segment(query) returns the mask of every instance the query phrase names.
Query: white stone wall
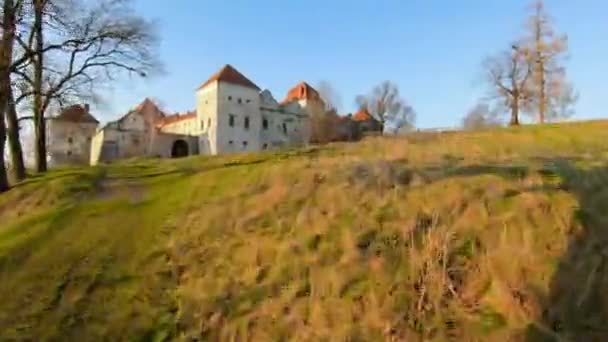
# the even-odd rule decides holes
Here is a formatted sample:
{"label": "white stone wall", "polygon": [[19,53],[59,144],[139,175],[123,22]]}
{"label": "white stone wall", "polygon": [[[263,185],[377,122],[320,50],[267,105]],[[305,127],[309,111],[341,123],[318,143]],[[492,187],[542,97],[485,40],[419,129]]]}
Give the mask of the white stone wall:
{"label": "white stone wall", "polygon": [[197,120],[200,131],[199,144],[199,151],[203,154],[217,154],[217,147],[216,143],[217,131],[218,94],[218,82],[216,81],[202,89],[198,90],[196,95],[197,107]]}
{"label": "white stone wall", "polygon": [[172,152],[174,143],[179,140],[182,140],[187,143],[188,147],[188,155],[195,155],[199,154],[198,137],[187,135],[173,134],[165,133],[161,133],[156,135],[151,147],[152,152],[151,156],[155,157],[168,158],[172,158]]}
{"label": "white stone wall", "polygon": [[[197,92],[197,117],[201,128],[199,149],[202,154],[216,154],[249,151],[256,151],[287,146],[307,144],[309,140],[309,119],[304,108],[296,102],[286,106],[280,106],[268,91],[260,93],[254,89],[237,85],[216,82]],[[249,118],[249,127],[245,129],[245,118]],[[265,118],[268,122],[267,129],[262,125]],[[233,116],[233,126],[229,124]]]}
{"label": "white stone wall", "polygon": [[90,158],[91,142],[93,136],[97,128],[97,123],[85,123],[57,120],[48,120],[48,141],[47,148],[50,156],[49,165],[54,166],[77,164],[88,164]]}
{"label": "white stone wall", "polygon": [[89,161],[90,165],[94,166],[98,164],[101,160],[102,146],[103,148],[105,130],[99,129],[92,138],[91,145],[90,159]]}
{"label": "white stone wall", "polygon": [[168,124],[162,126],[161,132],[165,133],[169,133],[187,135],[192,135],[192,136],[200,134],[201,129],[200,128],[200,122],[195,118],[191,119],[187,119]]}
{"label": "white stone wall", "polygon": [[[256,89],[225,83],[220,83],[218,89],[218,105],[217,134],[216,138],[217,153],[229,153],[234,152],[257,151],[261,150],[260,136],[260,132],[262,128],[262,120],[260,112],[260,102],[259,93]],[[234,119],[234,124],[230,127],[230,119],[231,115]],[[249,121],[249,127],[245,128],[245,121],[247,117]]]}

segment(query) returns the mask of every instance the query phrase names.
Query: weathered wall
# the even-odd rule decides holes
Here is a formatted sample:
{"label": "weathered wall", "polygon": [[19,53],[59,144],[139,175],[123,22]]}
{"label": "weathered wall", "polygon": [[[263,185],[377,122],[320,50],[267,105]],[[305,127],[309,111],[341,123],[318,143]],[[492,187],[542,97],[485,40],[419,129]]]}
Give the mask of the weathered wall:
{"label": "weathered wall", "polygon": [[[259,92],[255,89],[221,82],[218,87],[218,101],[217,134],[215,138],[216,150],[217,153],[226,153],[248,151],[257,151],[261,149],[260,138],[260,134],[262,123],[261,115],[259,110],[260,104]],[[234,125],[230,126],[230,118],[231,114],[234,118]],[[245,119],[249,118],[249,127],[245,128]]]}
{"label": "weathered wall", "polygon": [[140,131],[128,131],[119,129],[113,126],[106,126],[96,134],[94,143],[91,150],[91,164],[94,165],[100,162],[111,162],[115,160],[143,156],[148,156],[150,150],[148,136],[146,132]]}
{"label": "weathered wall", "polygon": [[203,88],[198,90],[196,94],[197,108],[197,119],[201,134],[200,135],[199,149],[202,154],[217,154],[217,147],[216,143],[217,131],[218,94],[218,82],[216,81]]}
{"label": "weathered wall", "polygon": [[167,158],[171,158],[174,145],[176,141],[181,140],[185,141],[188,145],[188,155],[199,155],[199,141],[198,137],[189,135],[172,134],[166,133],[160,133],[156,135],[151,147],[152,152],[150,156],[155,157]]}
{"label": "weathered wall", "polygon": [[163,125],[161,129],[161,133],[167,133],[187,135],[196,135],[200,134],[201,128],[200,122],[195,118],[193,119],[189,119],[183,120],[176,122]]}
{"label": "weathered wall", "polygon": [[89,163],[91,147],[91,140],[97,128],[97,123],[86,123],[58,120],[48,120],[48,139],[47,150],[50,156],[50,165],[55,166],[75,164],[83,164],[85,165]]}
{"label": "weathered wall", "polygon": [[91,145],[90,158],[89,163],[93,166],[97,165],[101,159],[101,155],[104,142],[104,136],[105,130],[99,129],[92,138]]}

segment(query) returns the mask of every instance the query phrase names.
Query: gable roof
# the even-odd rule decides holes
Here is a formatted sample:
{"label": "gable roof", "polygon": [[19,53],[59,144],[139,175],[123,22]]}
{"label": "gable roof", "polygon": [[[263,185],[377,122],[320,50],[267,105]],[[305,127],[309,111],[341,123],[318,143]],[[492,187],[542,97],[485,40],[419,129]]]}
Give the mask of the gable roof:
{"label": "gable roof", "polygon": [[306,82],[301,82],[288,91],[286,98],[284,99],[282,103],[285,103],[293,101],[304,100],[315,100],[322,101],[320,95],[317,90]]}
{"label": "gable roof", "polygon": [[61,110],[61,112],[53,119],[58,120],[71,122],[78,123],[93,123],[98,124],[99,122],[96,118],[89,113],[88,105],[83,106],[81,105],[72,105]]}
{"label": "gable roof", "polygon": [[356,113],[352,116],[352,119],[355,121],[362,122],[360,121],[376,120],[373,117],[366,108],[362,108]]}
{"label": "gable roof", "polygon": [[242,86],[254,89],[258,91],[261,89],[258,86],[246,77],[232,66],[228,64],[223,67],[223,68],[213,75],[212,74],[211,78],[201,85],[198,89],[204,88],[215,81],[228,83]]}

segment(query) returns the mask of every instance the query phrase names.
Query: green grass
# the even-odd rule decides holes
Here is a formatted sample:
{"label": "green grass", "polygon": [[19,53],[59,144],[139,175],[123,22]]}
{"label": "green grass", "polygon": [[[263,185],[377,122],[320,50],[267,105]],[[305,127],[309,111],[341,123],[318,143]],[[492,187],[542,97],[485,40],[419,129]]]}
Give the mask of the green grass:
{"label": "green grass", "polygon": [[608,302],[608,140],[608,122],[601,121],[460,133],[416,133],[403,138],[371,138],[355,144],[338,144],[292,151],[169,160],[134,160],[91,168],[65,168],[32,177],[0,197],[0,340],[138,340],[151,341],[199,339],[268,341],[281,340],[322,341],[425,340],[504,341],[607,340]]}

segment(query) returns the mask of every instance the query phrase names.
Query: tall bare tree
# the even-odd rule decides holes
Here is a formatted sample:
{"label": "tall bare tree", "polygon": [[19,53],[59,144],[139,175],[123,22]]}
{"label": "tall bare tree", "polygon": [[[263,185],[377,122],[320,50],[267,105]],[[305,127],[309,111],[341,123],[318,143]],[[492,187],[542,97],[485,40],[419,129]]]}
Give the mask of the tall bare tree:
{"label": "tall bare tree", "polygon": [[54,103],[61,105],[86,97],[94,96],[95,88],[124,74],[140,76],[144,77],[160,67],[155,57],[156,37],[152,24],[133,13],[130,0],[99,0],[94,2],[83,0],[32,0],[33,21],[31,33],[16,37],[21,49],[28,55],[33,56],[32,63],[27,63],[12,71],[18,76],[22,91],[19,99],[29,97],[32,102],[36,141],[36,166],[39,173],[47,170],[46,131],[45,118],[50,107]]}
{"label": "tall bare tree", "polygon": [[[5,104],[4,111],[5,119],[8,130],[8,144],[10,152],[4,153],[4,155],[10,158],[11,168],[13,175],[13,179],[17,181],[24,179],[26,175],[19,131],[19,127],[13,92],[12,84],[10,84],[10,74],[8,81],[5,74],[4,82],[9,82],[8,88],[4,94],[7,98],[4,98]],[[15,38],[18,34],[19,29],[19,25],[22,20],[24,15],[23,10],[25,0],[13,0],[9,1],[0,1],[3,8],[3,24],[11,28],[4,31],[10,34],[12,41],[9,53],[12,53],[9,68],[9,73],[18,66],[27,62],[32,57],[28,55],[17,55],[14,45]]]}
{"label": "tall bare tree", "polygon": [[16,14],[17,8],[20,4],[20,0],[4,0],[2,4],[2,39],[0,43],[0,192],[6,191],[9,187],[5,157],[6,126],[5,119],[10,100],[9,95],[11,88],[10,76],[11,72],[11,68],[13,61],[13,50],[16,32]]}
{"label": "tall bare tree", "polygon": [[563,107],[572,105],[576,100],[573,88],[568,82],[565,76],[565,68],[561,65],[568,48],[568,39],[566,35],[556,33],[553,23],[542,0],[536,0],[533,5],[533,13],[529,18],[526,24],[527,33],[526,42],[527,47],[530,51],[529,61],[533,66],[533,81],[530,85],[533,95],[530,103],[535,109],[530,111],[537,112],[539,124],[557,118],[563,113]]}
{"label": "tall bare tree", "polygon": [[367,95],[358,95],[355,101],[360,108],[366,108],[373,117],[380,122],[381,128],[383,134],[388,126],[393,130],[396,131],[403,126],[413,126],[415,119],[415,113],[413,109],[400,95],[397,85],[389,81],[385,81],[373,88],[371,92]]}
{"label": "tall bare tree", "polygon": [[482,64],[484,81],[489,87],[489,99],[496,102],[499,106],[504,107],[510,111],[510,118],[509,125],[516,126],[520,124],[520,112],[528,102],[531,96],[528,85],[533,71],[531,66],[528,62],[529,51],[514,44],[510,51],[504,51],[495,56],[487,58]]}
{"label": "tall bare tree", "polygon": [[16,105],[13,92],[11,87],[9,87],[8,99],[8,104],[6,110],[8,133],[8,139],[11,161],[11,166],[13,174],[13,178],[17,181],[20,181],[26,178],[26,173],[22,147],[21,142],[20,126],[16,109]]}

